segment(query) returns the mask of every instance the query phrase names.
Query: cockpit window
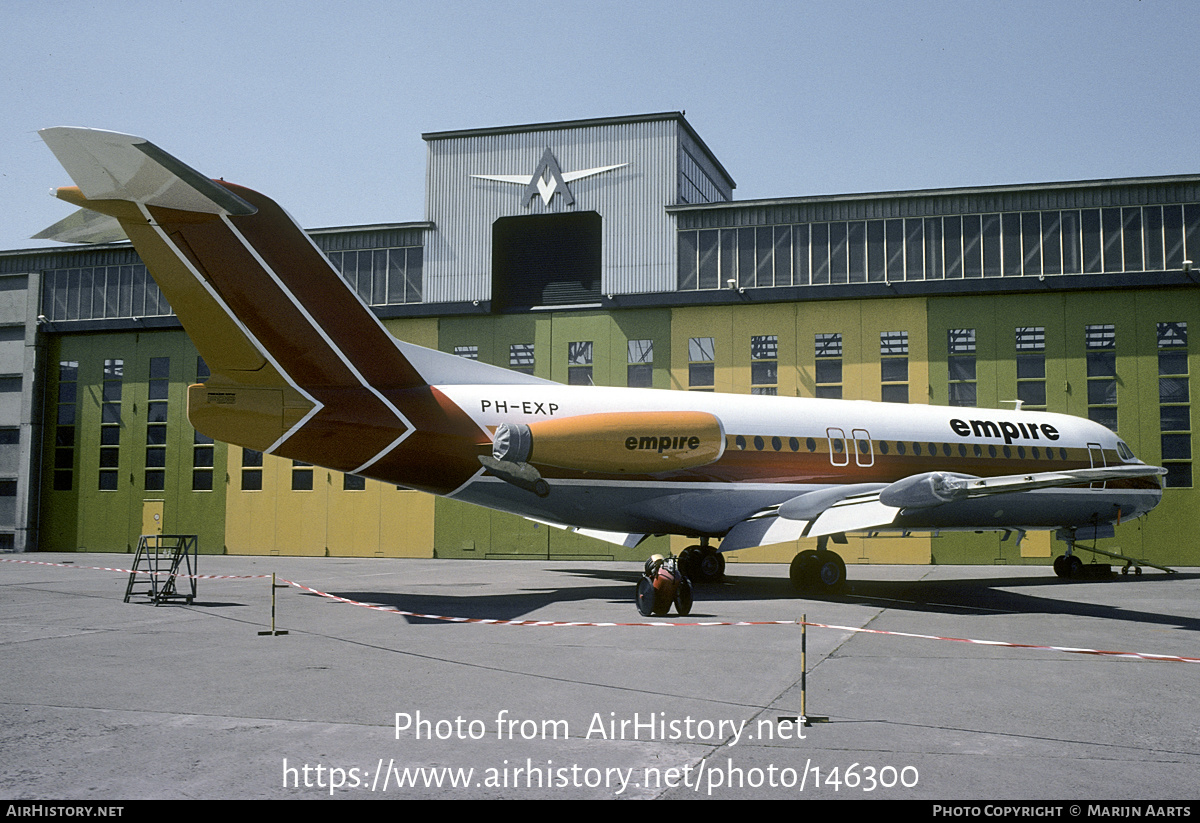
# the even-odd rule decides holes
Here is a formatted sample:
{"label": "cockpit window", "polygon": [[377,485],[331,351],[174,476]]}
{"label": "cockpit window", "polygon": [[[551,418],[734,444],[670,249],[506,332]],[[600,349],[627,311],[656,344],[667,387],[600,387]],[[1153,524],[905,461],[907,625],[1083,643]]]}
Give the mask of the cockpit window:
{"label": "cockpit window", "polygon": [[1131,461],[1136,459],[1131,449],[1123,441],[1119,440],[1117,442],[1117,449],[1121,458],[1126,461]]}

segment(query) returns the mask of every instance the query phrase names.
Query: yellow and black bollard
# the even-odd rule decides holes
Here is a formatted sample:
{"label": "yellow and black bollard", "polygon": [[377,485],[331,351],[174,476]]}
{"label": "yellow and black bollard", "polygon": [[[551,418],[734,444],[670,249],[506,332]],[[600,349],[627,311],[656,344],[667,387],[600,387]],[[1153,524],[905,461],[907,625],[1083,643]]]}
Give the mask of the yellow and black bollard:
{"label": "yellow and black bollard", "polygon": [[276,585],[276,575],[272,572],[271,581],[271,629],[268,631],[261,631],[257,633],[260,636],[274,636],[287,635],[289,631],[283,630],[276,630],[276,590],[280,588],[287,588],[287,586],[280,586]]}

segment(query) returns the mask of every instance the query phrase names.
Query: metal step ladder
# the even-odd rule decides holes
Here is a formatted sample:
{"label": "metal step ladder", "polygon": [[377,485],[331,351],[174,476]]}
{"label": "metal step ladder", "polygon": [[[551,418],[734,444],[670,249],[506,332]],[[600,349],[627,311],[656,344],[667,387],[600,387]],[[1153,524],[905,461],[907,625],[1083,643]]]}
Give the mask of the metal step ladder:
{"label": "metal step ladder", "polygon": [[[156,606],[162,603],[183,601],[190,605],[196,597],[196,574],[198,554],[198,535],[168,535],[153,534],[140,536],[124,599],[127,604],[133,595],[147,595]],[[134,591],[139,578],[149,581],[145,590]],[[177,585],[182,575],[183,581]]]}

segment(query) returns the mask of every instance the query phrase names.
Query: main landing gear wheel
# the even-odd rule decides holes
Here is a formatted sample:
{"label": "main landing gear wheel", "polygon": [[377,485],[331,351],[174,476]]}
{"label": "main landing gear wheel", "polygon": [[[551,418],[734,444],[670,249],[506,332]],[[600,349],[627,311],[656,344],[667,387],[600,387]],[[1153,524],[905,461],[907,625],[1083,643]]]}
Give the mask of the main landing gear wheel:
{"label": "main landing gear wheel", "polygon": [[711,582],[719,580],[723,577],[726,566],[725,558],[713,548],[707,548],[702,551],[699,564],[698,578],[706,582]]}
{"label": "main landing gear wheel", "polygon": [[789,576],[794,587],[799,591],[806,591],[812,587],[816,576],[817,552],[813,550],[805,550],[796,555],[790,565]]}
{"label": "main landing gear wheel", "polygon": [[700,579],[700,571],[701,559],[703,556],[703,547],[699,545],[693,545],[683,550],[680,554],[678,560],[679,567],[684,576],[690,579]]}
{"label": "main landing gear wheel", "polygon": [[811,591],[823,595],[831,595],[839,593],[844,589],[846,581],[846,570],[844,562],[837,553],[830,551],[805,550],[796,555],[790,567],[790,577],[794,586],[800,591]]}

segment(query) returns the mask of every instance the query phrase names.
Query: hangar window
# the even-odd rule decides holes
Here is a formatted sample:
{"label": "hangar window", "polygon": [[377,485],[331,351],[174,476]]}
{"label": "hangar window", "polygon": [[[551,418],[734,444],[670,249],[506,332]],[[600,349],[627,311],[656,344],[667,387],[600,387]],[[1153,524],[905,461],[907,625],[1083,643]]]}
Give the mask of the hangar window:
{"label": "hangar window", "polygon": [[245,491],[261,491],[263,486],[263,452],[247,448],[242,448],[241,490]]}
{"label": "hangar window", "polygon": [[1095,273],[1178,270],[1184,259],[1200,257],[1200,204],[1002,212],[870,220],[828,221],[679,231],[679,286],[681,290],[772,287],[1007,277],[1038,277]]}
{"label": "hangar window", "polygon": [[292,460],[292,471],[291,486],[293,491],[313,491],[313,471],[312,464],[301,461]]}
{"label": "hangar window", "polygon": [[[0,431],[0,476],[13,476],[20,473],[20,433],[18,428],[2,427]],[[7,522],[0,517],[0,524]]]}
{"label": "hangar window", "polygon": [[881,399],[885,402],[908,403],[908,332],[904,331],[880,332],[881,380]]}
{"label": "hangar window", "polygon": [[720,188],[704,170],[700,163],[685,149],[681,147],[679,154],[680,166],[679,189],[679,199],[681,203],[697,203],[722,202],[728,199],[722,192]]}
{"label": "hangar window", "polygon": [[197,431],[195,431],[193,441],[193,466],[192,487],[193,491],[211,491],[213,487],[213,475],[215,446],[212,438]]}
{"label": "hangar window", "polygon": [[469,346],[455,346],[453,350],[454,355],[471,360],[478,360],[478,345],[471,345]]}
{"label": "hangar window", "polygon": [[117,359],[104,360],[101,412],[101,442],[99,466],[99,490],[118,490],[119,445],[121,426],[121,405],[123,382],[123,360]]}
{"label": "hangar window", "polygon": [[1046,406],[1045,355],[1045,327],[1017,327],[1015,331],[1017,382],[1017,399],[1021,401],[1021,408],[1044,410]]}
{"label": "hangar window", "polygon": [[510,369],[523,374],[532,375],[534,371],[535,361],[533,343],[510,344],[509,363]]}
{"label": "hangar window", "polygon": [[365,478],[359,475],[347,474],[343,474],[343,491],[361,491],[365,490]]}
{"label": "hangar window", "polygon": [[[1185,207],[1177,205],[1169,205],[1162,208],[1163,229],[1164,267],[1169,270],[1181,268],[1183,259],[1195,259],[1200,252],[1200,207],[1193,205]],[[1185,232],[1190,241],[1185,255]]]}
{"label": "hangar window", "polygon": [[567,363],[568,367],[568,385],[593,385],[593,341],[581,341],[568,343]]}
{"label": "hangar window", "polygon": [[973,407],[977,405],[976,362],[976,338],[975,329],[949,329],[948,334],[948,397],[950,406]]}
{"label": "hangar window", "polygon": [[842,335],[838,333],[820,333],[815,335],[815,397],[839,399],[843,396],[842,375]]}
{"label": "hangar window", "polygon": [[148,389],[144,487],[148,491],[161,491],[165,489],[165,474],[167,443],[168,398],[169,386],[170,360],[164,356],[150,359]]}
{"label": "hangar window", "polygon": [[653,340],[628,340],[627,386],[632,387],[651,387],[653,375]]}
{"label": "hangar window", "polygon": [[1192,441],[1190,411],[1190,396],[1187,343],[1187,322],[1157,323],[1162,464],[1168,471],[1164,482],[1167,487],[1192,487]]}
{"label": "hangar window", "polygon": [[751,336],[750,354],[751,362],[751,393],[757,395],[776,395],[778,391],[778,340],[776,335]]}
{"label": "hangar window", "polygon": [[689,390],[713,391],[715,384],[715,369],[714,338],[710,337],[689,338]]}
{"label": "hangar window", "polygon": [[1106,208],[1101,210],[1101,223],[1103,235],[1103,272],[1120,272],[1123,268],[1123,253],[1122,210],[1118,208]]}
{"label": "hangar window", "polygon": [[64,268],[46,271],[43,279],[42,314],[50,321],[159,316],[171,315],[172,310],[144,265],[138,264]]}
{"label": "hangar window", "polygon": [[73,481],[76,434],[78,361],[60,361],[58,375],[57,415],[55,436],[53,489],[57,491],[70,491],[73,487]]}
{"label": "hangar window", "polygon": [[368,305],[388,305],[421,302],[422,295],[423,248],[419,246],[333,251],[326,252],[326,256],[343,278]]}
{"label": "hangar window", "polygon": [[1081,237],[1083,260],[1083,272],[1088,273],[1097,273],[1102,271],[1102,248],[1100,211],[1096,209],[1085,209],[1080,212]]}
{"label": "hangar window", "polygon": [[1059,220],[1061,247],[1062,274],[1078,274],[1082,272],[1082,254],[1080,220],[1080,214],[1077,210],[1059,212]]}
{"label": "hangar window", "polygon": [[1113,324],[1085,326],[1088,415],[1089,419],[1102,424],[1116,432],[1118,427],[1116,354],[1115,349],[1115,328]]}

